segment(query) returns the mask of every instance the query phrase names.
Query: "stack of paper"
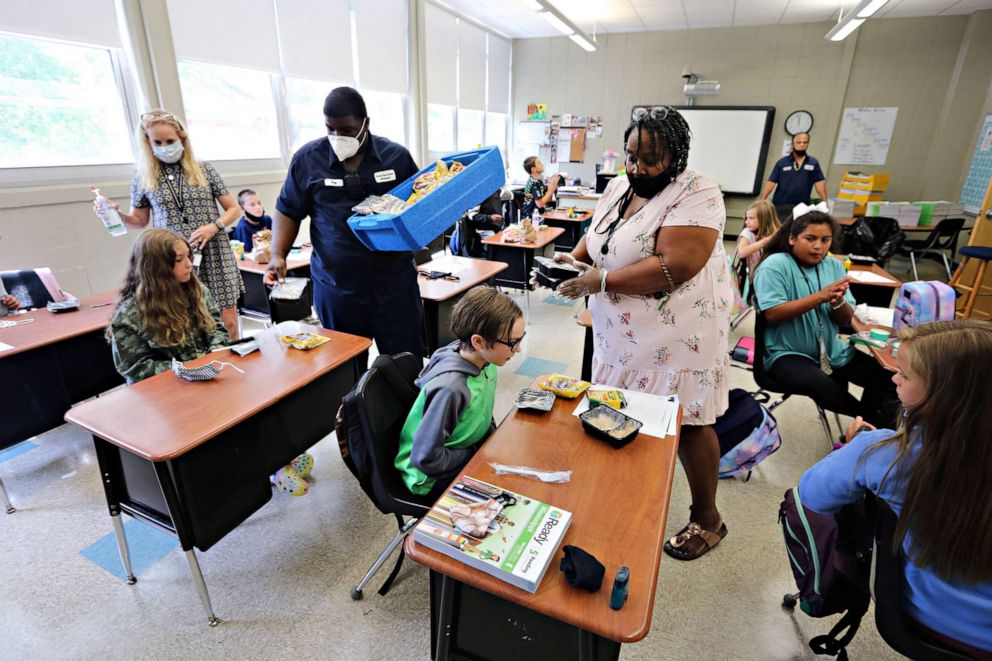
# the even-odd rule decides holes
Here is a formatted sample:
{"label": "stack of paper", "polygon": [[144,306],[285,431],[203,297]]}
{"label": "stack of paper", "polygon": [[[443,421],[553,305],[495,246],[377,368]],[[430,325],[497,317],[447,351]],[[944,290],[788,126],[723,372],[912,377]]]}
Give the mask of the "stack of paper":
{"label": "stack of paper", "polygon": [[844,200],[836,198],[831,198],[828,202],[828,207],[831,213],[834,217],[847,218],[853,217],[856,204],[853,200]]}

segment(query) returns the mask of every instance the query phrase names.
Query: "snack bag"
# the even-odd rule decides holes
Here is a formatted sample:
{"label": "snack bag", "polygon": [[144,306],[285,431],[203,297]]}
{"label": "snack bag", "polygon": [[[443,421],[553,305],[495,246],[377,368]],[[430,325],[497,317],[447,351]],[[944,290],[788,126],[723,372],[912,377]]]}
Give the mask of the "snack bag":
{"label": "snack bag", "polygon": [[620,391],[613,389],[590,389],[587,393],[590,408],[600,405],[606,405],[616,410],[620,410],[626,406],[626,401],[623,395]]}
{"label": "snack bag", "polygon": [[544,379],[539,385],[543,389],[552,392],[557,395],[569,399],[575,398],[589,388],[591,384],[589,382],[559,374],[551,374]]}
{"label": "snack bag", "polygon": [[319,346],[329,341],[329,337],[306,331],[291,335],[280,335],[279,340],[284,344],[300,350],[308,350]]}

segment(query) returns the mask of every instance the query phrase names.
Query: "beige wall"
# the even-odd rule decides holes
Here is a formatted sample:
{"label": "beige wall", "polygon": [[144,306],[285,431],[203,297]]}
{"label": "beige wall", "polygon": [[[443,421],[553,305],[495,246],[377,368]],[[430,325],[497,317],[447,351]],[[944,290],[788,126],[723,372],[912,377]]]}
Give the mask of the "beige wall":
{"label": "beige wall", "polygon": [[[607,147],[620,147],[630,107],[636,103],[682,103],[682,73],[685,68],[721,82],[720,96],[697,98],[697,105],[772,105],[777,109],[765,174],[781,153],[785,118],[793,109],[806,108],[815,116],[810,153],[819,158],[828,178],[828,191],[834,195],[847,166],[832,166],[832,155],[843,107],[896,106],[900,109],[886,166],[856,168],[867,172],[891,172],[890,199],[957,199],[976,134],[992,78],[992,44],[980,36],[992,33],[992,10],[964,16],[872,20],[839,45],[822,38],[830,27],[827,23],[601,35],[599,49],[587,54],[565,38],[514,40],[513,73],[514,123],[524,118],[527,102],[546,102],[550,112],[603,116],[604,138],[587,142],[586,163],[560,166],[590,182],[594,176],[594,165]],[[729,197],[728,216],[740,218],[751,198]],[[735,233],[740,224],[730,221],[727,230]]]}

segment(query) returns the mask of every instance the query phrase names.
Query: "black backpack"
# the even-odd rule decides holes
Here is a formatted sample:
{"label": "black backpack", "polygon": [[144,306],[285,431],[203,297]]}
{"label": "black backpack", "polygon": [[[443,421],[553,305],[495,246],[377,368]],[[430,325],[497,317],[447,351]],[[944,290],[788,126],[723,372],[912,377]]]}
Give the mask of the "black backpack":
{"label": "black backpack", "polygon": [[335,431],[343,461],[356,478],[364,491],[383,513],[393,513],[380,507],[380,496],[402,484],[398,471],[391,470],[398,448],[399,434],[419,393],[419,389],[414,382],[423,367],[423,360],[409,352],[393,356],[379,355],[351,391],[343,397],[337,416]]}

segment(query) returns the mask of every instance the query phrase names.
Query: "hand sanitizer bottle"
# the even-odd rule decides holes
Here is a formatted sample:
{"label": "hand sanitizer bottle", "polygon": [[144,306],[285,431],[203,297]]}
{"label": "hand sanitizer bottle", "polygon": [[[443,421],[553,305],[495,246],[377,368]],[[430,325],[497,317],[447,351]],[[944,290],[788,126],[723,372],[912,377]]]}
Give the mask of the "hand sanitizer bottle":
{"label": "hand sanitizer bottle", "polygon": [[97,214],[100,218],[111,235],[115,237],[125,235],[127,230],[119,213],[105,196],[101,195],[99,188],[91,187],[95,195]]}

